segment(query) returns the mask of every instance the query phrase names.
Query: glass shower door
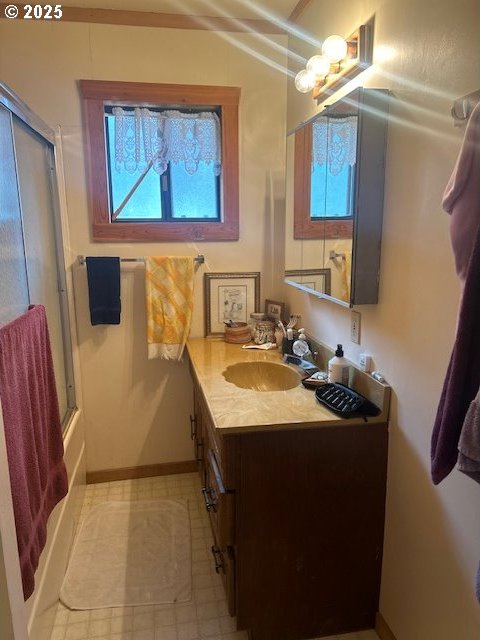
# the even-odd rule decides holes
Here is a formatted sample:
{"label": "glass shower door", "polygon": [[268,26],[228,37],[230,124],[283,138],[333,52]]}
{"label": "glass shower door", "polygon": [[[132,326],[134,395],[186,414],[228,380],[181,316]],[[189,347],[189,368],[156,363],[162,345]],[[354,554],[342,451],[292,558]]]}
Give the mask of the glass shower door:
{"label": "glass shower door", "polygon": [[52,159],[52,150],[49,144],[14,116],[13,128],[18,180],[22,213],[29,294],[31,304],[40,304],[45,305],[51,343],[60,413],[62,417],[66,414],[68,406],[65,364],[65,353],[60,302],[61,289],[58,260],[59,249],[55,235],[54,216],[55,209],[52,196],[51,173],[54,169]]}
{"label": "glass shower door", "polygon": [[73,362],[66,285],[66,278],[56,177],[54,147],[55,140],[53,132],[4,86],[0,82],[0,327],[25,313],[29,304],[42,304],[46,309],[61,419],[65,428],[76,405],[73,375]]}
{"label": "glass shower door", "polygon": [[10,111],[0,104],[0,275],[0,326],[6,324],[24,313],[28,309],[29,299],[21,214],[16,175],[15,156],[12,135],[12,121]]}

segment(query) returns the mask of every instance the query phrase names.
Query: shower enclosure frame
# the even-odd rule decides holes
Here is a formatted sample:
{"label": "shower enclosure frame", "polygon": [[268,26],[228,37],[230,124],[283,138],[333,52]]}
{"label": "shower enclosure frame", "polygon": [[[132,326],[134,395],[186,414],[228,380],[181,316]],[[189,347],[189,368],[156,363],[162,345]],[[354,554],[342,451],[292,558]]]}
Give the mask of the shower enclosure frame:
{"label": "shower enclosure frame", "polygon": [[[65,386],[66,410],[63,416],[64,441],[70,436],[75,437],[79,413],[76,401],[75,367],[78,377],[78,363],[74,366],[72,335],[70,321],[73,312],[71,290],[67,285],[67,266],[65,259],[63,236],[68,234],[65,220],[62,220],[58,178],[62,179],[61,158],[60,137],[40,118],[8,87],[0,81],[0,107],[8,112],[4,119],[10,124],[5,126],[6,136],[11,138],[13,149],[12,194],[16,187],[19,218],[22,238],[27,297],[30,303],[27,262],[19,167],[15,142],[15,125],[19,125],[40,142],[46,153],[45,169],[47,173],[45,182],[49,196],[48,217],[52,222],[51,234],[54,250],[50,253],[57,275],[58,306],[60,311],[63,349],[63,363],[65,371]],[[28,640],[32,618],[36,614],[37,602],[32,600],[33,607],[24,603],[17,546],[4,434],[2,412],[0,404],[0,482],[3,490],[0,494],[0,637],[15,640]],[[9,152],[12,161],[12,148]]]}

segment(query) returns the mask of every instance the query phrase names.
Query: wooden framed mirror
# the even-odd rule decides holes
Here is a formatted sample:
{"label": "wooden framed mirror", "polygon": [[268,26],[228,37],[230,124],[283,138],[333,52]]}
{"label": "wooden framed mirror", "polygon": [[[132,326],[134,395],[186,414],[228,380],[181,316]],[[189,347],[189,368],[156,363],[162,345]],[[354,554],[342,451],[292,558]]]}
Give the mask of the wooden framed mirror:
{"label": "wooden framed mirror", "polygon": [[[384,173],[389,92],[385,90],[359,88],[328,107],[292,132],[287,139],[286,230],[286,247],[285,282],[319,296],[328,298],[345,306],[377,303],[378,291],[383,210]],[[320,268],[325,274],[324,279],[312,278],[312,272]]]}

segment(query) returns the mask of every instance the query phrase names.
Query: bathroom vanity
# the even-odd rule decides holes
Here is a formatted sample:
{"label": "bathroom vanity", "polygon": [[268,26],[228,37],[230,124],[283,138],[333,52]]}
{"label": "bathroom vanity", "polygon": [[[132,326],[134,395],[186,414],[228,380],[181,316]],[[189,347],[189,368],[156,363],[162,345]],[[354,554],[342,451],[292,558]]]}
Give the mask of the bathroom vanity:
{"label": "bathroom vanity", "polygon": [[[251,640],[288,640],[312,638],[373,627],[378,605],[382,555],[387,455],[387,425],[390,388],[354,369],[350,384],[383,410],[377,418],[343,420],[317,403],[313,393],[298,384],[289,389],[260,391],[242,387],[225,379],[223,372],[236,363],[271,363],[282,367],[278,352],[247,351],[219,340],[193,339],[187,343],[194,388],[194,414],[191,418],[195,453],[215,542],[212,548],[213,562],[224,583],[230,613],[237,616],[237,627],[249,631]],[[240,376],[239,384],[255,386],[255,366],[248,365],[251,375]]]}

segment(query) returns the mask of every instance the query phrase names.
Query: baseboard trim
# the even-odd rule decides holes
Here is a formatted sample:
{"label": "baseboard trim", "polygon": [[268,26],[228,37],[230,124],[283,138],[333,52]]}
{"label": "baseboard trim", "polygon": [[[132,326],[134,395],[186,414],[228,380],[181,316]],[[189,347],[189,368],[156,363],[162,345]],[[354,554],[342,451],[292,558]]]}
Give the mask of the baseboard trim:
{"label": "baseboard trim", "polygon": [[163,463],[141,466],[116,469],[109,469],[90,472],[86,472],[86,483],[90,484],[142,478],[167,475],[186,473],[191,473],[197,471],[197,464],[195,460],[185,461],[167,463]]}
{"label": "baseboard trim", "polygon": [[376,616],[375,625],[375,630],[380,639],[381,640],[396,640],[395,636],[380,612],[377,612]]}

